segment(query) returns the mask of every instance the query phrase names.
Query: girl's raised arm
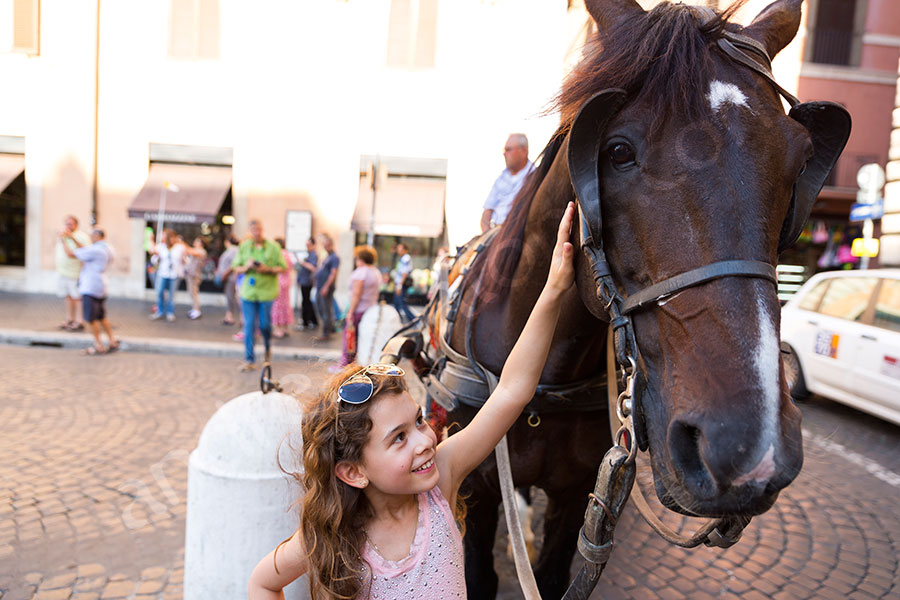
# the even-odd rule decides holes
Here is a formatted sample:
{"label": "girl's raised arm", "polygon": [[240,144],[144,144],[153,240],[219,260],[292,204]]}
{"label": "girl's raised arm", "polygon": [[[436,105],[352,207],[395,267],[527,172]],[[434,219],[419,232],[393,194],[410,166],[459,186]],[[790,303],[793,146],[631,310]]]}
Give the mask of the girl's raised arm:
{"label": "girl's raised arm", "polygon": [[519,338],[508,356],[497,387],[469,425],[443,442],[438,453],[442,492],[455,494],[458,485],[493,449],[519,416],[533,396],[546,360],[559,315],[561,297],[571,288],[574,281],[573,248],[569,240],[574,214],[574,203],[570,202],[560,223],[547,281]]}
{"label": "girl's raised arm", "polygon": [[264,557],[257,565],[251,575],[248,585],[248,600],[265,600],[284,599],[283,588],[290,584],[308,571],[308,563],[299,532],[295,532],[293,536]]}

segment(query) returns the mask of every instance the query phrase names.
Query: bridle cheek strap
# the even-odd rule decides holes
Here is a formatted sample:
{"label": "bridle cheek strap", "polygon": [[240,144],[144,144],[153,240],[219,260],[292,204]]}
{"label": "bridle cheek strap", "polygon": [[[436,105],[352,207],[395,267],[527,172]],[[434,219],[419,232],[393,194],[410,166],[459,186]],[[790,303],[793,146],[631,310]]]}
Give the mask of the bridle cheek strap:
{"label": "bridle cheek strap", "polygon": [[628,314],[643,307],[657,302],[682,290],[717,279],[731,276],[761,278],[772,282],[777,285],[777,273],[775,267],[768,263],[752,260],[727,260],[712,263],[672,277],[643,289],[627,297],[621,307],[622,313]]}

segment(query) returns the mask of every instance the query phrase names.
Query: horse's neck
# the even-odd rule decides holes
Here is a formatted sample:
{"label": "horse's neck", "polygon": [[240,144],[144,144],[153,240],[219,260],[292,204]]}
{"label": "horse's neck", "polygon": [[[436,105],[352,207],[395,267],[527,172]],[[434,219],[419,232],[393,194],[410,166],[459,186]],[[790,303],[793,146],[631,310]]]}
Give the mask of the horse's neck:
{"label": "horse's neck", "polygon": [[[509,323],[516,331],[520,331],[524,324],[545,283],[549,269],[560,219],[568,202],[575,200],[574,192],[570,182],[566,158],[567,143],[564,143],[533,199],[530,208],[523,235],[521,256],[512,280],[509,297],[510,309],[507,311],[511,320],[520,322]],[[576,293],[570,301],[580,302]],[[517,310],[524,307],[528,310]]]}
{"label": "horse's neck", "polygon": [[[476,331],[478,353],[488,367],[498,372],[519,336],[542,290],[548,275],[560,219],[568,202],[575,200],[567,165],[567,143],[564,142],[532,201],[525,227],[521,256],[505,300],[494,304],[481,313]],[[590,315],[573,286],[563,299],[557,331],[542,378],[543,382],[559,382],[582,378],[593,374],[596,366],[593,362],[602,361],[605,325]]]}

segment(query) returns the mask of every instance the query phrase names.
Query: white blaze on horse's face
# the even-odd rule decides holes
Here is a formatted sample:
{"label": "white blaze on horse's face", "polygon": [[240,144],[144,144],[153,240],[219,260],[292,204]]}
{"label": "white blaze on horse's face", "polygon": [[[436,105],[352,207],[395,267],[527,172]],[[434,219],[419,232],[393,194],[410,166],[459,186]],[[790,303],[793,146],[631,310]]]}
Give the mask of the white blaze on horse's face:
{"label": "white blaze on horse's face", "polygon": [[734,84],[715,80],[710,83],[710,89],[707,97],[713,112],[718,112],[725,104],[732,104],[738,106],[743,106],[749,108],[746,95]]}
{"label": "white blaze on horse's face", "polygon": [[[760,402],[762,433],[765,439],[772,441],[777,439],[777,424],[779,407],[780,389],[778,381],[780,354],[778,336],[771,315],[767,310],[764,295],[759,295],[757,299],[759,334],[759,338],[754,365],[762,392]],[[764,442],[760,447],[766,447]]]}

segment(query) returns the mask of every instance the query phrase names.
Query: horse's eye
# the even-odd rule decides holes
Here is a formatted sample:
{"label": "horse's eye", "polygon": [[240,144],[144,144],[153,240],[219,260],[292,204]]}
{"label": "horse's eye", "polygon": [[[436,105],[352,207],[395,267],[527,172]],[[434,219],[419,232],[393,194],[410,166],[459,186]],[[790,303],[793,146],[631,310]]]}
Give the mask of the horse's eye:
{"label": "horse's eye", "polygon": [[626,166],[635,163],[635,154],[633,148],[627,144],[623,143],[616,143],[610,147],[608,151],[611,160],[614,166]]}

